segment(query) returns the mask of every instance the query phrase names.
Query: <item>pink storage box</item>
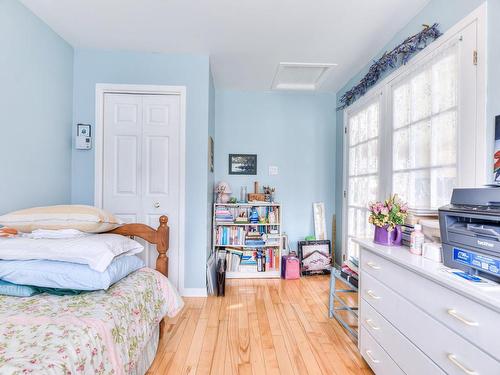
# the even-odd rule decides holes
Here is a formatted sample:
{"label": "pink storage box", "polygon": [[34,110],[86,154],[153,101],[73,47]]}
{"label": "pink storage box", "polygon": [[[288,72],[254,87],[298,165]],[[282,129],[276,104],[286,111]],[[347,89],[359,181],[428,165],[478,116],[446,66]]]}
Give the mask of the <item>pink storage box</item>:
{"label": "pink storage box", "polygon": [[295,253],[289,253],[291,254],[282,256],[281,273],[281,277],[285,279],[296,279],[300,278],[300,261],[298,257],[297,257]]}

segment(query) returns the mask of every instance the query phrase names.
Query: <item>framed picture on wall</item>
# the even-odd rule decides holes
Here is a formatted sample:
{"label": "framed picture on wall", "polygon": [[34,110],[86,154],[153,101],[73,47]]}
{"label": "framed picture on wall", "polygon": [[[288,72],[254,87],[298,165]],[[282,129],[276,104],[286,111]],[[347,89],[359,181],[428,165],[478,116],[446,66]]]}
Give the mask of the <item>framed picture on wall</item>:
{"label": "framed picture on wall", "polygon": [[229,175],[257,175],[257,154],[229,154]]}
{"label": "framed picture on wall", "polygon": [[214,141],[212,137],[210,135],[209,137],[208,146],[208,150],[209,154],[208,156],[209,170],[210,172],[214,172]]}

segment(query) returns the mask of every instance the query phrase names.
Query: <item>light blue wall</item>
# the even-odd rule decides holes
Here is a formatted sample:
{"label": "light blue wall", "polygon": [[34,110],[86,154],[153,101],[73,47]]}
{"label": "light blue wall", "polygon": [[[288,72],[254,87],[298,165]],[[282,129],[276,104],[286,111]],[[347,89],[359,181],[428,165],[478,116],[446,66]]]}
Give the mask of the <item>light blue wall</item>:
{"label": "light blue wall", "polygon": [[[399,31],[383,49],[372,60],[381,56],[383,52],[391,50],[409,36],[414,34],[422,29],[422,23],[431,25],[436,22],[440,24],[440,29],[443,33],[484,2],[483,0],[431,0],[403,29]],[[500,114],[500,72],[498,68],[500,64],[500,22],[500,0],[488,1],[488,97],[488,116],[487,121],[493,121],[494,114]],[[343,112],[338,110],[336,118],[336,168],[337,174],[336,187],[337,227],[341,229],[342,189],[343,159]],[[366,74],[371,64],[371,60],[358,74],[351,78],[342,89],[337,92],[337,104],[340,97]],[[341,249],[341,233],[339,229],[337,237],[337,244],[336,248]],[[341,262],[338,257],[336,262]],[[337,251],[339,256],[341,252]]]}
{"label": "light blue wall", "polygon": [[0,189],[0,214],[17,209],[42,205],[68,203],[70,198],[71,134],[72,108],[72,75],[73,49],[45,24],[16,0],[0,0],[0,45],[2,49],[0,56],[0,130],[0,158],[2,166]]}
{"label": "light blue wall", "polygon": [[[138,84],[177,85],[187,86],[186,140],[186,213],[185,288],[202,288],[206,286],[205,271],[207,241],[207,216],[204,211],[207,206],[207,173],[209,94],[209,61],[207,56],[196,56],[92,50],[76,49],[74,57],[74,110],[73,123],[89,123],[95,125],[95,87],[97,83]],[[72,203],[94,204],[94,151],[74,150],[72,164]]]}
{"label": "light blue wall", "polygon": [[[288,233],[292,249],[296,249],[298,240],[302,240],[306,235],[314,234],[312,202],[325,202],[328,233],[331,233],[331,219],[334,211],[335,155],[335,96],[331,94],[311,94],[262,92],[216,91],[216,128],[215,161],[216,181],[224,180],[229,183],[235,196],[239,197],[241,186],[247,186],[248,192],[253,192],[253,181],[258,180],[261,186],[270,185],[276,188],[276,199],[283,204],[284,220],[284,230]],[[240,176],[228,175],[228,157],[229,153],[240,153],[257,154],[258,176]],[[275,165],[279,167],[279,176],[268,176],[268,165]]]}
{"label": "light blue wall", "polygon": [[[212,210],[214,199],[214,195],[213,188],[214,190],[215,173],[215,164],[214,166],[214,171],[211,171],[210,168],[207,168],[207,244],[206,255],[207,260],[211,252],[212,232]],[[208,125],[208,135],[213,139],[215,145],[215,129],[216,125],[215,110],[215,87],[212,73],[210,70],[209,79],[209,102]],[[209,157],[209,154],[206,156]]]}

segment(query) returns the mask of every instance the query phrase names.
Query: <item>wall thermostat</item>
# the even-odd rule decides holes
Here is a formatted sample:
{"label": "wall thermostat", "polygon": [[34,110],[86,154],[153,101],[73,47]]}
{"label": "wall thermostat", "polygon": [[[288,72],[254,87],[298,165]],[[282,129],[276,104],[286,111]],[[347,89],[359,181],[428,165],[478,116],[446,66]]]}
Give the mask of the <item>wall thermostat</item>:
{"label": "wall thermostat", "polygon": [[81,150],[87,150],[91,149],[92,145],[91,138],[92,137],[78,136],[76,138],[76,149]]}
{"label": "wall thermostat", "polygon": [[91,125],[89,124],[77,124],[77,134],[75,142],[76,148],[76,149],[81,150],[87,150],[91,149],[92,145],[91,130]]}

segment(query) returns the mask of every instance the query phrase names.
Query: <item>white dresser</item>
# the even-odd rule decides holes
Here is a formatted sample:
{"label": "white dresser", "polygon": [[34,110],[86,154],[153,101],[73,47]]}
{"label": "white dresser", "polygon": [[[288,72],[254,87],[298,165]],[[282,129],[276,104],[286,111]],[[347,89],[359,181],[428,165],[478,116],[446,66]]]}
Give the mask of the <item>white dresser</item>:
{"label": "white dresser", "polygon": [[374,244],[371,240],[355,240],[361,246],[359,301],[360,306],[359,325],[359,350],[377,375],[407,374],[422,375],[442,374],[471,375],[500,375],[500,287],[480,288],[443,271],[443,265],[412,254],[404,247],[387,247]]}

